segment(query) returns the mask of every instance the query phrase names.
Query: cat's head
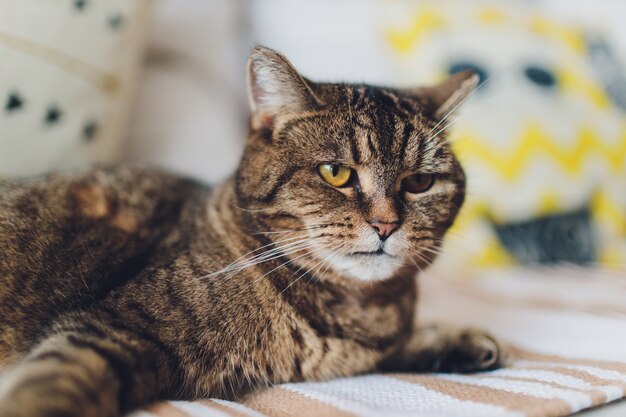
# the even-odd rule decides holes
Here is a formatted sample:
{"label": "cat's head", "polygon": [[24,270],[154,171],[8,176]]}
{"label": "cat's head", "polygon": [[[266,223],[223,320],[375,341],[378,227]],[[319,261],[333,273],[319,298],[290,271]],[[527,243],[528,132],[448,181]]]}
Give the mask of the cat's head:
{"label": "cat's head", "polygon": [[348,84],[315,83],[301,76],[281,53],[258,46],[251,54],[248,65],[248,87],[252,112],[250,133],[236,180],[238,203],[245,210],[252,229],[273,241],[293,258],[299,256],[309,264],[305,268],[326,268],[360,280],[386,279],[406,264],[427,265],[437,251],[445,233],[452,224],[464,200],[465,176],[445,137],[445,126],[454,119],[450,115],[476,87],[477,77],[467,72],[456,74],[437,86],[411,89],[398,89]]}

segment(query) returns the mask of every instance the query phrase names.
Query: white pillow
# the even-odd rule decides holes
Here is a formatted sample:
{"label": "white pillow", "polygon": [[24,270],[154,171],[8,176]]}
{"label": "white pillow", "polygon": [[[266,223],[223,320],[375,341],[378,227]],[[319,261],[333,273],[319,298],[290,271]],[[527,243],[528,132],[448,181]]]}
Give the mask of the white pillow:
{"label": "white pillow", "polygon": [[0,120],[0,176],[20,177],[39,174],[50,170],[79,168],[98,163],[110,163],[119,159],[121,144],[125,137],[130,100],[138,71],[151,4],[151,0],[68,0],[60,1],[0,0]]}

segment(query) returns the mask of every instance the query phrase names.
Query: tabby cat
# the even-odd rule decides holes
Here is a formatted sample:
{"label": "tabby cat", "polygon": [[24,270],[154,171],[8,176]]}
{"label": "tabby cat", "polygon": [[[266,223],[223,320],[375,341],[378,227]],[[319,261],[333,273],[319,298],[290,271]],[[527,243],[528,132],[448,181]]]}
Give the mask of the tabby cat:
{"label": "tabby cat", "polygon": [[415,325],[416,273],[430,263],[463,202],[465,177],[444,136],[448,116],[476,86],[477,76],[464,71],[434,87],[399,89],[347,84],[314,83],[301,76],[280,53],[258,46],[249,57],[248,80],[252,112],[249,135],[239,168],[233,177],[215,189],[168,173],[136,165],[94,170],[83,175],[59,174],[28,181],[2,182],[0,188],[0,365],[6,368],[0,383],[0,417],[115,417],[159,399],[238,398],[251,390],[279,382],[324,380],[374,371],[480,371],[501,366],[506,353],[494,338],[479,330]]}

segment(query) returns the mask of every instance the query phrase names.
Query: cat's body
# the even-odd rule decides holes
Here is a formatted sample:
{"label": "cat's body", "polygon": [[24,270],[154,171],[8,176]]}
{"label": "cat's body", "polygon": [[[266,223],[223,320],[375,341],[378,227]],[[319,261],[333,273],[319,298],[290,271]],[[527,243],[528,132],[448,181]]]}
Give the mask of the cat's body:
{"label": "cat's body", "polygon": [[[237,176],[214,189],[156,170],[130,165],[78,175],[53,176],[36,181],[0,184],[0,364],[12,368],[0,382],[0,417],[86,416],[113,417],[154,400],[166,398],[237,397],[254,388],[287,381],[320,380],[378,370],[480,370],[500,365],[503,353],[493,338],[477,331],[452,330],[435,326],[420,329],[413,323],[417,292],[415,274],[428,264],[463,202],[464,175],[444,141],[435,146],[423,139],[438,123],[435,113],[458,103],[453,97],[468,76],[419,95],[374,87],[311,83],[299,77],[281,55],[259,47],[251,58],[252,129]],[[353,166],[351,186],[330,187],[317,173],[318,165],[332,162]],[[417,180],[405,185],[405,178],[417,168],[438,180],[427,188]],[[273,80],[284,90],[279,98],[270,84]],[[435,102],[430,119],[426,96]],[[338,164],[331,169],[338,179]],[[416,197],[428,191],[430,198]]]}

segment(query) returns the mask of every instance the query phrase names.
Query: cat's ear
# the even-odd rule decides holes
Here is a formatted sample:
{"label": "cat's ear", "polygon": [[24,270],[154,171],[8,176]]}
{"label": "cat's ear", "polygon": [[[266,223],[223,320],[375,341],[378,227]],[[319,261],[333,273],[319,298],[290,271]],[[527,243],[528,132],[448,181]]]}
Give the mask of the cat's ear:
{"label": "cat's ear", "polygon": [[427,104],[430,109],[432,115],[436,120],[440,120],[456,110],[462,103],[477,87],[480,79],[478,75],[469,69],[455,74],[449,77],[438,85],[416,89],[415,93],[421,97]]}
{"label": "cat's ear", "polygon": [[256,46],[249,56],[247,67],[247,80],[249,101],[251,107],[253,128],[270,127],[275,116],[282,113],[296,113],[304,111],[318,105],[319,101],[311,89],[310,82],[303,78],[283,55],[271,49],[261,46]]}

